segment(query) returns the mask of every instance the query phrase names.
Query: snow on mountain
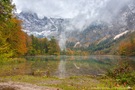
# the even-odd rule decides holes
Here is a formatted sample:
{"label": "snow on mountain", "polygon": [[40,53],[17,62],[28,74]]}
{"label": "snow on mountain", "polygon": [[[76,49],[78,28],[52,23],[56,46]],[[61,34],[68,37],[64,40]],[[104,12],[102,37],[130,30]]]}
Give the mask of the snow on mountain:
{"label": "snow on mountain", "polygon": [[41,19],[39,18],[38,17],[36,13],[28,12],[21,12],[21,13],[17,15],[19,19],[21,19],[23,22],[22,27],[23,25],[23,29],[27,34],[31,35],[32,34],[38,37],[46,37],[57,36],[61,31],[63,27],[64,19],[58,18],[49,18],[45,17]]}
{"label": "snow on mountain", "polygon": [[104,19],[100,19],[98,18],[94,20],[91,21],[89,20],[84,20],[84,22],[89,22],[89,21],[92,23],[87,23],[87,25],[85,25],[84,24],[85,28],[79,28],[79,29],[76,27],[83,27],[80,22],[78,25],[78,22],[82,20],[82,22],[84,25],[83,21],[83,17],[79,17],[74,19],[70,19],[54,18],[46,17],[42,18],[42,19],[38,17],[36,13],[30,12],[22,12],[19,14],[17,14],[17,17],[23,21],[22,25],[23,29],[23,31],[28,32],[26,33],[30,35],[32,34],[38,37],[45,37],[49,38],[53,36],[57,39],[58,39],[59,43],[62,48],[65,48],[66,44],[68,44],[70,47],[71,45],[67,43],[74,43],[72,46],[73,48],[75,44],[79,42],[81,46],[83,46],[87,43],[88,43],[87,46],[94,42],[99,41],[99,43],[107,39],[108,38],[113,37],[113,40],[115,40],[126,34],[131,31],[135,30],[135,1],[133,0],[131,0],[131,2],[127,4],[122,6],[120,10],[112,17],[111,16],[109,17],[113,19],[109,21],[108,21]]}
{"label": "snow on mountain", "polygon": [[115,40],[128,33],[130,31],[125,31],[115,36],[114,39]]}
{"label": "snow on mountain", "polygon": [[74,48],[81,47],[81,46],[80,42],[77,42],[74,46]]}

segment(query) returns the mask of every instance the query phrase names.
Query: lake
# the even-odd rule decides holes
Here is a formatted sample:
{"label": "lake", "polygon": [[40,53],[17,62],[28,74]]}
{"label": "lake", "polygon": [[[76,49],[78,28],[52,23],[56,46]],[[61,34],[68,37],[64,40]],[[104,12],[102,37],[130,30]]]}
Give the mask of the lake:
{"label": "lake", "polygon": [[108,70],[111,70],[120,65],[124,63],[128,63],[134,70],[135,68],[135,59],[133,56],[132,58],[130,57],[110,56],[112,55],[105,56],[99,55],[95,55],[91,56],[29,56],[25,57],[26,60],[22,62],[18,63],[12,63],[0,65],[0,76],[4,76],[19,75],[25,75],[42,76],[52,76],[60,78],[63,78],[73,76],[90,75],[96,75],[103,74],[107,73]]}

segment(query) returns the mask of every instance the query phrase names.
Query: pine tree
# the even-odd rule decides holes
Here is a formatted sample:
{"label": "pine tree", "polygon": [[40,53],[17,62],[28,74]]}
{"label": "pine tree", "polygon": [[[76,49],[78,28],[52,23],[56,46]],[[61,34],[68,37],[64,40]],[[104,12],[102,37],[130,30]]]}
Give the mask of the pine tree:
{"label": "pine tree", "polygon": [[51,55],[60,55],[60,48],[57,42],[54,38],[50,38],[52,39],[50,40],[48,49],[49,49],[48,53]]}
{"label": "pine tree", "polygon": [[0,21],[6,21],[12,17],[14,15],[12,13],[15,6],[15,5],[12,4],[12,0],[0,0]]}

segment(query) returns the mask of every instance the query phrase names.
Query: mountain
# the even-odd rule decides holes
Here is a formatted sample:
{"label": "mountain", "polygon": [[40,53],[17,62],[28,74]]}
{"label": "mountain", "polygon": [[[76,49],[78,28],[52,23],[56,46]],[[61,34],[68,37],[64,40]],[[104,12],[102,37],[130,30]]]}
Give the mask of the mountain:
{"label": "mountain", "polygon": [[24,30],[27,34],[31,35],[32,34],[38,37],[45,37],[58,36],[61,31],[62,31],[64,27],[64,23],[68,22],[69,21],[59,18],[51,18],[45,17],[41,19],[40,19],[36,13],[30,12],[22,12],[19,14],[17,14],[17,17],[21,20],[23,21],[22,28],[23,26],[23,32]]}
{"label": "mountain", "polygon": [[135,43],[135,31],[131,31],[133,32],[127,32],[126,34],[122,33],[116,36],[122,35],[122,36],[116,39],[112,38],[108,38],[101,42],[96,42],[91,44],[87,49],[88,52],[89,50],[91,54],[103,54],[118,55],[134,56],[135,55],[134,53],[135,47],[134,49]]}
{"label": "mountain", "polygon": [[[111,21],[103,20],[98,18],[92,22],[86,27],[81,30],[79,30],[75,27],[74,26],[72,22],[75,20],[73,19],[54,18],[45,17],[41,19],[42,18],[39,18],[37,14],[32,12],[22,12],[19,14],[17,14],[17,17],[23,21],[22,27],[23,25],[23,30],[29,34],[29,35],[32,34],[38,37],[45,37],[49,38],[53,36],[59,41],[61,47],[66,45],[66,47],[72,48],[74,47],[75,49],[76,44],[80,43],[79,47],[83,47],[85,48],[89,47],[94,44],[98,44],[107,41],[105,40],[109,40],[109,42],[112,42],[118,39],[122,36],[126,34],[135,30],[135,1],[133,0],[131,0],[131,2],[125,5],[118,11],[117,10],[117,14],[113,15],[113,17],[109,16],[113,19]],[[81,18],[78,19],[81,20]],[[76,24],[75,22],[74,24]]]}
{"label": "mountain", "polygon": [[[122,7],[117,13],[118,14],[113,15],[113,17],[109,16],[112,18],[111,21],[107,22],[108,21],[99,20],[101,19],[93,21],[90,25],[83,30],[83,32],[79,33],[80,34],[74,33],[74,35],[76,34],[76,37],[80,39],[78,41],[82,44],[84,44],[81,46],[88,46],[93,44],[94,43],[107,41],[105,40],[114,41],[119,38],[126,34],[134,31],[135,29],[135,1],[133,0],[129,0],[132,1]],[[89,42],[91,43],[88,43]],[[89,45],[86,45],[87,44]]]}

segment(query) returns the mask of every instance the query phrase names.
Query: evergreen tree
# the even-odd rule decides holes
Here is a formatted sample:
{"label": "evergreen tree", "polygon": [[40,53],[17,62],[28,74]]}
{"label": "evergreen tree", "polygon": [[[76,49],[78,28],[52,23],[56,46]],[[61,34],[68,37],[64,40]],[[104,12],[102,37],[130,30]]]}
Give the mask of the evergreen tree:
{"label": "evergreen tree", "polygon": [[52,39],[50,40],[48,49],[49,49],[48,53],[51,55],[60,55],[60,48],[57,42],[54,38],[50,38]]}
{"label": "evergreen tree", "polygon": [[0,0],[0,21],[6,21],[11,18],[13,14],[12,13],[14,9],[15,6],[12,4],[12,0]]}

